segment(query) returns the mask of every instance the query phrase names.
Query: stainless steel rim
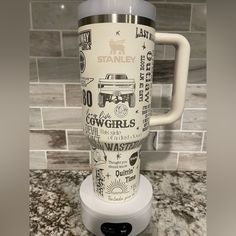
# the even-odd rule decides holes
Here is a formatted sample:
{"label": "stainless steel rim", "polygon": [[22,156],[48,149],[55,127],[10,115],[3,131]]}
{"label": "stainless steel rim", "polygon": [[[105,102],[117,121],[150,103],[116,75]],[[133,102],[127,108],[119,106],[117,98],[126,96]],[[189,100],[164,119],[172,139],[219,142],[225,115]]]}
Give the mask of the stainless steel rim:
{"label": "stainless steel rim", "polygon": [[127,14],[104,14],[102,15],[98,15],[90,16],[83,18],[78,21],[78,26],[80,27],[86,25],[98,23],[123,23],[138,24],[148,26],[155,28],[155,21],[154,21],[151,19],[144,17],[135,15]]}

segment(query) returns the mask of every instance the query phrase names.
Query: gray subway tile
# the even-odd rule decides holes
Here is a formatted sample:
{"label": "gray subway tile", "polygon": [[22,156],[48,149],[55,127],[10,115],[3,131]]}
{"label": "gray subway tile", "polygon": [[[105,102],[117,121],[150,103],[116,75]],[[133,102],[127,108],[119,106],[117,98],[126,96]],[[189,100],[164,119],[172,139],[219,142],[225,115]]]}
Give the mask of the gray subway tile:
{"label": "gray subway tile", "polygon": [[[153,83],[173,84],[174,77],[175,61],[173,60],[156,60],[154,64],[154,72]],[[205,84],[206,82],[206,60],[204,59],[197,60],[190,60],[189,70],[188,79],[188,83],[195,84]]]}
{"label": "gray subway tile", "polygon": [[30,128],[33,129],[41,129],[42,127],[41,112],[40,108],[30,108],[29,118]]}
{"label": "gray subway tile", "polygon": [[64,56],[73,57],[78,57],[79,55],[78,38],[78,33],[75,31],[71,31],[67,32],[63,32],[63,44]]}
{"label": "gray subway tile", "polygon": [[207,108],[207,86],[205,85],[188,85],[187,88],[186,98],[185,107],[188,108]]}
{"label": "gray subway tile", "polygon": [[192,16],[192,23],[191,30],[194,31],[206,31],[206,27],[207,13],[207,7],[204,3],[204,5],[193,5]]}
{"label": "gray subway tile", "polygon": [[62,150],[66,149],[66,140],[65,131],[59,130],[31,130],[30,133],[30,150]]}
{"label": "gray subway tile", "polygon": [[48,129],[81,129],[82,127],[82,109],[78,109],[74,108],[73,109],[63,108],[43,108],[43,115],[44,127]]}
{"label": "gray subway tile", "polygon": [[165,46],[163,45],[155,44],[154,58],[155,60],[162,59],[164,58],[164,54]]}
{"label": "gray subway tile", "polygon": [[[64,2],[32,2],[32,14],[33,28],[36,29],[77,29],[78,27],[77,21],[78,23],[77,7],[79,2],[68,2],[62,1]],[[63,9],[62,7],[63,4]]]}
{"label": "gray subway tile", "polygon": [[172,91],[172,85],[162,85],[162,91],[161,106],[163,108],[169,108],[171,107]]}
{"label": "gray subway tile", "polygon": [[166,4],[160,3],[162,4],[153,4],[156,6],[157,12],[157,22],[156,26],[157,30],[166,31],[188,31],[190,27],[191,6],[190,4]]}
{"label": "gray subway tile", "polygon": [[[149,128],[152,130],[179,130],[181,126],[181,117],[179,120],[171,124],[162,126],[153,126]],[[152,109],[152,115],[160,115],[168,112],[170,110],[166,109]]]}
{"label": "gray subway tile", "polygon": [[206,171],[207,169],[207,158],[205,153],[180,153],[178,166],[178,170],[181,171]]}
{"label": "gray subway tile", "polygon": [[158,140],[158,150],[163,151],[200,151],[201,149],[202,135],[204,135],[200,132],[183,132],[159,131]]}
{"label": "gray subway tile", "polygon": [[31,84],[30,87],[30,105],[33,106],[54,106],[56,107],[60,106],[64,106],[64,100],[63,89],[63,85],[42,84]]}
{"label": "gray subway tile", "polygon": [[207,110],[186,110],[184,111],[183,120],[183,124],[182,129],[185,130],[206,130],[207,126]]}
{"label": "gray subway tile", "polygon": [[37,151],[30,151],[29,160],[29,165],[30,169],[47,169],[47,162],[45,154],[45,152]]}
{"label": "gray subway tile", "polygon": [[54,83],[69,82],[77,83],[80,81],[79,76],[79,59],[75,58],[76,59],[66,58],[60,58],[56,59],[55,58],[51,59],[40,59],[38,60],[39,74],[39,78],[41,82],[56,82]]}
{"label": "gray subway tile", "polygon": [[152,103],[151,103],[153,108],[160,108],[161,106],[161,86],[159,85],[153,84],[152,87]]}
{"label": "gray subway tile", "polygon": [[173,82],[174,74],[175,61],[173,60],[155,60],[154,62],[153,83],[171,83]]}
{"label": "gray subway tile", "polygon": [[38,82],[38,78],[37,69],[36,60],[35,58],[31,58],[30,61],[29,70],[30,68],[29,74],[30,78],[30,82]]}
{"label": "gray subway tile", "polygon": [[141,170],[176,170],[177,168],[177,153],[161,152],[147,152],[143,151],[142,153],[141,151]]}
{"label": "gray subway tile", "polygon": [[47,155],[48,169],[61,169],[61,170],[65,169],[70,170],[74,169],[79,170],[86,170],[90,169],[89,164],[89,152],[47,152]]}
{"label": "gray subway tile", "polygon": [[206,60],[202,59],[204,60],[190,60],[189,72],[188,79],[188,83],[191,84],[206,84],[207,80],[206,65]]}
{"label": "gray subway tile", "polygon": [[87,138],[83,133],[83,131],[68,131],[68,142],[69,150],[90,150],[90,147],[89,142]]}
{"label": "gray subway tile", "polygon": [[60,37],[60,33],[55,31],[52,32],[48,31],[30,31],[30,56],[48,56],[56,57],[61,56]]}
{"label": "gray subway tile", "polygon": [[[179,33],[182,35],[186,37],[190,44],[191,48],[191,58],[196,58],[200,59],[201,58],[205,59],[206,57],[206,33],[195,33],[191,32],[193,33]],[[171,59],[175,57],[175,51],[173,47],[171,46],[167,46],[165,52],[165,56],[166,58]]]}
{"label": "gray subway tile", "polygon": [[67,106],[72,107],[77,107],[82,106],[82,96],[81,85],[79,84],[69,84],[71,85],[66,85],[66,102]]}
{"label": "gray subway tile", "polygon": [[157,147],[156,142],[157,144],[157,132],[150,132],[148,136],[144,141],[143,146],[142,144],[142,149],[140,150],[145,151],[155,151]]}

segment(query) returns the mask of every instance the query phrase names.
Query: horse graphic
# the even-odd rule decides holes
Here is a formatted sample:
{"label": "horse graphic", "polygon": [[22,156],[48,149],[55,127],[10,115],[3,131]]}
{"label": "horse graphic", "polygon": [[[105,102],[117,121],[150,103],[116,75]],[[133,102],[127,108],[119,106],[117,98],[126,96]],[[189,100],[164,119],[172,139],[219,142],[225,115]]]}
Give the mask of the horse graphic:
{"label": "horse graphic", "polygon": [[123,45],[125,41],[126,40],[120,40],[114,41],[116,40],[111,39],[109,45],[110,43],[110,50],[111,48],[110,54],[125,54],[125,46]]}

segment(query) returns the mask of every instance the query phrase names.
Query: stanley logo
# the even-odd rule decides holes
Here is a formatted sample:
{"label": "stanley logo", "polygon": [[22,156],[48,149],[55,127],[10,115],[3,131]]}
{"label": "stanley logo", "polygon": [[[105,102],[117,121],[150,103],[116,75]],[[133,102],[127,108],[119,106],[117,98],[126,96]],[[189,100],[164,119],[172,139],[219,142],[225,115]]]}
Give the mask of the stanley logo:
{"label": "stanley logo", "polygon": [[110,55],[102,56],[98,56],[97,59],[98,63],[134,63],[136,57],[134,56],[126,56],[125,45],[125,40],[117,40],[111,39],[109,42]]}

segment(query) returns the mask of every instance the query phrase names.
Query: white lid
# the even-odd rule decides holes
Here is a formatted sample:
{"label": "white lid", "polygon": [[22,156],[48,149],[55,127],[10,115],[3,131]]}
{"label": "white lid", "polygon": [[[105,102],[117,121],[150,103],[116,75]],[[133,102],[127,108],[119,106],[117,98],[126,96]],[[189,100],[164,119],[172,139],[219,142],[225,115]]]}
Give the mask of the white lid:
{"label": "white lid", "polygon": [[135,197],[128,201],[123,203],[111,203],[100,200],[94,193],[93,188],[92,176],[90,174],[83,182],[80,188],[80,197],[84,208],[88,211],[94,215],[102,217],[112,217],[113,219],[118,218],[118,219],[123,218],[129,217],[139,213],[148,208],[151,204],[153,191],[150,182],[142,175],[140,175],[140,182],[138,191]]}
{"label": "white lid", "polygon": [[80,19],[88,16],[106,14],[129,14],[141,16],[151,19],[155,21],[156,19],[156,8],[150,3],[143,0],[88,0],[86,1],[81,3],[78,8],[78,18]]}

